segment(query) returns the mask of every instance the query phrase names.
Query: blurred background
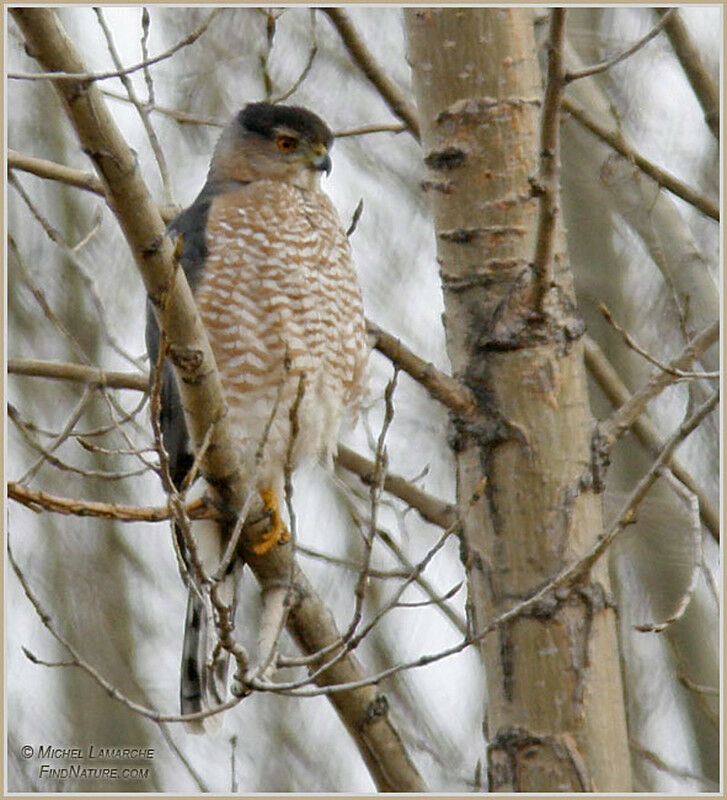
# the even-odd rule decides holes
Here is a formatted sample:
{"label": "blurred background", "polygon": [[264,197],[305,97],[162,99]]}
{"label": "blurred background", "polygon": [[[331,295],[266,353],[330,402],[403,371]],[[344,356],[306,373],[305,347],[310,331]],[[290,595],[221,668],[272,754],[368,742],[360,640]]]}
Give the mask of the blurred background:
{"label": "blurred background", "polygon": [[[247,101],[277,98],[315,110],[339,136],[332,153],[334,169],[324,183],[346,228],[360,200],[364,208],[351,239],[368,317],[443,371],[449,371],[441,321],[442,303],[421,151],[353,61],[325,15],[304,7],[283,9],[222,8],[197,41],[150,68],[152,87],[141,70],[128,75],[159,141],[169,178],[164,180],[147,131],[118,78],[100,82],[115,120],[138,157],[152,195],[161,205],[187,206],[201,188],[218,129]],[[326,699],[252,695],[227,715],[219,734],[193,738],[178,725],[157,725],[112,699],[79,669],[32,664],[21,648],[46,661],[64,661],[69,655],[45,630],[15,575],[6,568],[6,702],[8,791],[367,792],[375,788],[355,747]],[[636,790],[687,793],[716,790],[719,779],[719,532],[694,526],[687,501],[662,479],[609,557],[617,599]],[[656,358],[667,361],[719,314],[720,224],[658,186],[570,115],[562,122],[563,204],[571,259],[586,327],[631,392],[643,385],[655,368],[629,348],[597,309],[600,303]],[[7,535],[28,583],[53,621],[86,661],[134,701],[175,714],[186,592],[178,573],[167,523],[123,523],[45,513],[7,502]],[[7,357],[72,362],[138,374],[147,370],[144,340],[145,292],[112,212],[93,194],[13,168],[7,188]],[[6,478],[63,497],[147,506],[165,504],[161,483],[139,457],[122,451],[153,446],[148,408],[138,390],[86,390],[82,384],[11,374],[7,380]],[[604,73],[573,83],[566,94],[606,128],[619,132],[634,149],[710,199],[719,197],[719,144],[664,31],[635,54]],[[380,684],[406,745],[432,791],[463,792],[480,790],[485,683],[477,652],[471,648],[429,666],[399,673]],[[369,512],[368,488],[340,468],[333,476],[312,465],[295,474],[294,497],[301,564],[340,624],[350,621]],[[403,373],[394,396],[395,414],[387,439],[389,469],[445,502],[455,501],[447,413]],[[463,585],[443,602],[393,609],[356,651],[368,674],[456,644],[463,636],[466,590]],[[44,81],[8,80],[7,140],[10,150],[90,171],[53,89]],[[153,746],[150,778],[139,782],[55,781],[38,777],[39,761],[22,759],[21,746],[90,744]],[[442,532],[399,501],[384,496],[365,608],[367,619],[393,594],[407,563],[419,562]],[[125,66],[165,51],[206,21],[210,8],[108,7],[101,15]],[[648,32],[660,19],[652,8],[573,9],[568,15],[567,65],[575,69],[617,54]],[[348,16],[392,81],[411,99],[403,21],[399,8],[349,8]],[[719,420],[714,413],[678,452],[712,508],[719,509]],[[384,415],[383,391],[394,370],[376,351],[371,356],[369,396],[355,429],[343,431],[341,441],[372,459]],[[68,7],[57,12],[92,72],[114,70],[105,33],[93,8]],[[710,77],[719,85],[722,13],[715,5],[678,11]],[[613,453],[605,505],[611,515],[653,458],[628,434]],[[425,572],[427,586],[410,586],[402,600],[419,603],[455,589],[465,578],[454,538],[438,553]],[[675,384],[650,405],[649,415],[664,440],[710,388],[704,381]],[[238,617],[238,636],[254,651],[260,604],[254,579],[246,573]],[[10,72],[37,71],[12,20],[7,18],[7,64]],[[637,632],[634,625],[668,617],[689,589],[693,591],[684,615],[661,634]],[[591,385],[594,417],[611,414],[612,406],[595,379]],[[537,41],[545,39],[547,12],[535,10]],[[702,359],[704,369],[719,369],[716,346]]]}

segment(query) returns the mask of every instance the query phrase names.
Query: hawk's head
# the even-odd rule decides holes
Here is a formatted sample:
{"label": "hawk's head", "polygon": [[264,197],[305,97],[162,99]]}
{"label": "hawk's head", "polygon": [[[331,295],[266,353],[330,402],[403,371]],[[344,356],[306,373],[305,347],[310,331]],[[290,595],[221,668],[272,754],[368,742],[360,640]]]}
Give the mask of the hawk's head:
{"label": "hawk's head", "polygon": [[260,102],[248,104],[237,114],[224,130],[215,149],[210,167],[210,179],[216,182],[231,180],[244,181],[266,179],[284,181],[303,188],[313,188],[318,186],[321,171],[329,173],[331,168],[329,152],[333,139],[331,131],[322,119],[305,108]]}

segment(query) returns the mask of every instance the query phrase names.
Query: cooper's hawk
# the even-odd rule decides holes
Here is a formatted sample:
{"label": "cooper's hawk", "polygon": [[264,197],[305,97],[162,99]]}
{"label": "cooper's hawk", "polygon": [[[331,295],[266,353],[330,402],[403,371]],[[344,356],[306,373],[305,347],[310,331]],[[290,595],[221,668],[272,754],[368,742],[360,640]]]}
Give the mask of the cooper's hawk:
{"label": "cooper's hawk", "polygon": [[[192,205],[170,223],[170,235],[178,238],[181,264],[194,293],[216,359],[245,472],[274,518],[270,534],[258,549],[272,548],[287,533],[280,512],[291,432],[289,412],[299,394],[301,375],[304,383],[297,410],[299,429],[292,446],[291,468],[311,457],[330,462],[344,413],[355,409],[362,395],[368,349],[361,299],[347,239],[328,196],[320,190],[320,173],[330,171],[331,131],[318,116],[303,108],[253,102],[238,113],[222,133],[213,154],[206,183]],[[182,655],[181,713],[197,712],[223,701],[227,659],[213,658],[216,641],[213,624],[198,592],[190,589]],[[161,429],[174,483],[179,487],[194,461],[171,364],[165,362],[162,383]],[[192,528],[208,574],[219,565],[224,536],[217,525],[197,523]],[[153,314],[147,314],[147,343],[152,364],[156,362],[160,337]],[[256,453],[269,425],[261,459],[256,464]],[[234,587],[234,574],[227,579]]]}

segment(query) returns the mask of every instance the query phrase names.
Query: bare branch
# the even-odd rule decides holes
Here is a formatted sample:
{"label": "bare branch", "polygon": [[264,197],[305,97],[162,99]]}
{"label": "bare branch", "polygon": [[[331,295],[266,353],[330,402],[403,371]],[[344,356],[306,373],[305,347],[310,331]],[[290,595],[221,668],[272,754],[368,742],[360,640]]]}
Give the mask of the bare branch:
{"label": "bare branch", "polygon": [[[637,392],[613,414],[611,418],[601,423],[598,427],[599,435],[604,445],[609,448],[627,431],[645,410],[648,403],[658,395],[668,386],[674,383],[676,379],[673,373],[660,370],[653,375],[645,386]],[[674,370],[682,369],[700,356],[718,340],[720,325],[718,320],[696,336],[669,365]]]}
{"label": "bare branch", "polygon": [[660,21],[645,35],[638,40],[631,46],[621,53],[611,58],[590,66],[578,70],[566,72],[564,78],[566,84],[579,79],[599,74],[609,69],[625,60],[640,50],[650,41],[655,38],[676,10],[673,8],[664,11],[664,15]]}
{"label": "bare branch", "polygon": [[77,364],[42,360],[13,358],[8,360],[8,373],[27,376],[31,376],[85,383],[112,388],[127,389],[143,392],[148,391],[148,376],[144,374],[138,374],[103,370],[99,368]]}
{"label": "bare branch", "polygon": [[[226,122],[210,117],[195,115],[179,111],[153,103],[145,103],[145,108],[152,111],[174,119],[181,124],[198,125],[220,128],[224,127]],[[128,97],[108,89],[102,90],[102,96],[128,103],[131,102]]]}
{"label": "bare branch", "polygon": [[34,280],[28,268],[12,235],[8,235],[8,249],[15,259],[22,281],[30,291],[33,297],[40,307],[45,317],[61,334],[78,357],[87,363],[91,362],[84,349],[78,340],[54,312],[43,291]]}
{"label": "bare branch", "polygon": [[[590,337],[584,336],[585,361],[590,372],[615,408],[622,406],[631,400],[632,395],[600,347]],[[701,520],[715,540],[719,542],[720,532],[720,517],[717,509],[680,458],[675,454],[668,460],[668,465],[673,474],[696,495],[699,501]],[[643,414],[633,422],[631,429],[639,441],[652,456],[656,457],[663,447],[662,436],[647,415]]]}
{"label": "bare branch", "polygon": [[718,221],[720,217],[719,206],[708,198],[702,195],[666,171],[649,161],[625,142],[620,132],[609,130],[601,125],[573,101],[564,96],[561,105],[562,109],[568,113],[582,125],[624,157],[634,164],[660,186],[668,190],[699,210],[707,216]]}
{"label": "bare branch", "polygon": [[690,771],[668,763],[658,755],[652,751],[642,746],[632,739],[629,739],[629,748],[640,757],[647,761],[659,770],[674,777],[696,781],[707,788],[707,791],[719,791],[718,785],[704,776],[699,775]]}
{"label": "bare branch", "polygon": [[132,701],[105,678],[94,667],[81,657],[73,646],[56,628],[49,613],[45,609],[31,589],[24,574],[16,561],[8,537],[7,546],[8,559],[27,597],[41,622],[53,637],[71,656],[71,660],[59,662],[46,662],[42,661],[26,650],[26,654],[34,661],[51,666],[74,666],[83,670],[112,698],[137,713],[156,722],[194,722],[219,713],[232,707],[241,701],[236,697],[220,707],[206,711],[188,715],[167,715]]}
{"label": "bare branch", "polygon": [[47,459],[69,436],[74,427],[86,409],[90,402],[94,393],[93,387],[87,386],[84,391],[76,406],[71,413],[66,423],[61,431],[48,446],[44,448],[40,456],[18,481],[22,484],[30,481]]}
{"label": "bare branch", "polygon": [[288,99],[302,84],[309,74],[318,51],[318,44],[316,34],[316,19],[315,12],[312,8],[310,13],[312,46],[311,46],[308,58],[301,73],[288,90],[271,99],[271,103],[280,103]]}
{"label": "bare branch", "polygon": [[[141,102],[137,96],[132,82],[124,72],[122,62],[114,43],[112,33],[105,20],[101,7],[94,7],[94,11],[106,39],[109,53],[115,66],[119,72],[119,77],[127,93],[128,98],[137,110],[147,135],[153,153],[158,166],[163,188],[165,203],[169,205],[173,204],[173,198],[169,173],[165,157],[158,138],[150,120],[148,109]],[[147,86],[152,86],[148,62],[143,67]],[[144,52],[144,58],[148,60],[148,55]],[[145,37],[141,41],[145,46]],[[153,98],[153,87],[150,94]]]}
{"label": "bare branch", "polygon": [[[36,512],[45,511],[82,517],[93,517],[128,522],[164,522],[172,518],[172,512],[168,506],[154,507],[143,507],[114,504],[55,496],[46,492],[33,490],[16,482],[7,482],[8,497]],[[219,513],[208,505],[202,498],[186,505],[185,509],[190,519],[219,519]]]}
{"label": "bare branch", "polygon": [[[666,442],[660,454],[632,492],[617,519],[610,528],[596,543],[591,550],[579,563],[578,571],[568,576],[569,580],[589,570],[592,566],[608,548],[616,537],[631,523],[636,509],[658,477],[674,451],[698,426],[714,409],[719,401],[719,392],[715,392],[712,396],[699,407],[676,431]],[[575,568],[570,568],[571,573]]]}
{"label": "bare branch", "polygon": [[476,413],[477,404],[469,389],[457,380],[436,369],[433,364],[425,361],[408,349],[396,338],[367,319],[367,330],[375,339],[375,348],[425,388],[434,399],[442,403],[458,416],[470,418]]}
{"label": "bare branch", "polygon": [[344,138],[383,132],[401,133],[408,130],[407,125],[395,124],[371,124],[373,125],[360,126],[355,128],[338,131],[334,133],[335,138]]}
{"label": "bare branch", "polygon": [[328,17],[338,32],[351,58],[359,67],[377,90],[392,112],[405,123],[407,127],[414,137],[419,141],[420,135],[419,124],[416,110],[404,97],[385,71],[376,61],[351,22],[346,12],[342,8],[327,7],[320,10]]}
{"label": "bare branch", "polygon": [[20,195],[32,215],[42,228],[47,237],[60,249],[73,266],[79,278],[86,288],[97,316],[99,327],[108,345],[126,360],[135,366],[141,366],[140,360],[135,358],[122,346],[111,332],[107,324],[107,316],[94,279],[89,273],[77,254],[68,244],[58,230],[54,228],[50,222],[33,202],[15,175],[11,174],[8,181]]}
{"label": "bare branch", "polygon": [[548,63],[540,132],[540,154],[538,182],[539,211],[533,260],[533,270],[537,283],[540,306],[553,281],[553,259],[560,190],[559,181],[560,172],[559,115],[564,83],[563,50],[565,27],[565,8],[553,8],[550,13],[550,32],[548,46]]}
{"label": "bare branch", "polygon": [[12,405],[8,404],[8,417],[15,425],[28,445],[34,450],[42,455],[45,461],[58,469],[91,478],[113,481],[140,475],[147,471],[146,467],[140,469],[121,472],[109,472],[101,470],[86,469],[69,464],[58,458],[31,436],[28,430]]}
{"label": "bare branch", "polygon": [[[8,170],[15,169],[91,192],[105,198],[105,193],[102,183],[94,175],[43,159],[33,157],[9,149],[7,158]],[[179,208],[175,206],[165,205],[158,208],[164,222],[170,222],[179,212]]]}
{"label": "bare branch", "polygon": [[718,84],[714,81],[705,68],[698,50],[693,41],[679,13],[672,14],[665,9],[655,9],[656,13],[664,15],[666,19],[665,31],[689,82],[704,112],[706,122],[714,136],[718,141],[720,136],[720,94]]}
{"label": "bare branch", "polygon": [[[146,103],[145,106],[149,111],[161,114],[169,117],[184,125],[198,125],[212,127],[221,129],[225,127],[226,121],[207,116],[191,114],[173,109],[154,103]],[[406,125],[381,123],[360,126],[355,128],[338,130],[333,132],[334,138],[345,138],[384,132],[401,133],[408,129]],[[123,102],[129,103],[129,97],[105,88],[102,92],[103,96]]]}
{"label": "bare branch", "polygon": [[[448,528],[457,518],[456,507],[424,492],[408,481],[401,477],[387,473],[384,480],[384,489],[418,511],[425,520],[443,528]],[[373,480],[375,463],[343,445],[339,444],[336,459],[337,465],[358,475],[365,485],[369,485]]]}
{"label": "bare branch", "polygon": [[158,63],[169,58],[181,49],[194,43],[207,29],[212,21],[222,9],[218,8],[213,10],[199,26],[186,37],[162,53],[152,58],[143,61],[130,67],[102,73],[75,72],[65,71],[54,71],[35,73],[7,73],[7,78],[18,80],[47,80],[89,83],[112,78],[119,78]]}
{"label": "bare branch", "polygon": [[77,187],[104,197],[105,193],[101,181],[92,174],[61,165],[45,159],[32,157],[14,150],[8,150],[7,159],[8,169],[16,169],[34,174],[36,176],[53,180]]}
{"label": "bare branch", "polygon": [[700,372],[680,370],[662,362],[652,355],[637,343],[629,333],[615,321],[610,311],[605,304],[600,304],[599,309],[609,324],[620,334],[626,345],[648,361],[653,365],[681,380],[708,379],[718,379],[720,375],[719,371],[709,372]]}

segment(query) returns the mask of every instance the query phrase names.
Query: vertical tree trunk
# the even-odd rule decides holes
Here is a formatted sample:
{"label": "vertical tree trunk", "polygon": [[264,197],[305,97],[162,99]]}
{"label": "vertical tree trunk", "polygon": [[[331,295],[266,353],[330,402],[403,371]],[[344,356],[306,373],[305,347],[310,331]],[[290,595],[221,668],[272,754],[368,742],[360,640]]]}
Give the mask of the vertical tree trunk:
{"label": "vertical tree trunk", "polygon": [[[433,204],[445,308],[447,346],[455,375],[464,380],[478,398],[479,422],[455,420],[459,500],[465,507],[484,475],[486,490],[463,523],[463,551],[468,577],[472,623],[475,630],[539,588],[586,549],[601,532],[601,500],[581,477],[589,474],[591,426],[578,321],[562,227],[557,234],[550,286],[536,292],[532,267],[539,206],[530,180],[536,175],[542,86],[536,58],[531,11],[523,9],[407,9],[407,35],[426,163],[432,172],[426,184]],[[548,600],[484,638],[480,647],[487,675],[486,731],[490,791],[630,791],[631,783],[615,622],[604,563],[577,585],[553,593]]]}

